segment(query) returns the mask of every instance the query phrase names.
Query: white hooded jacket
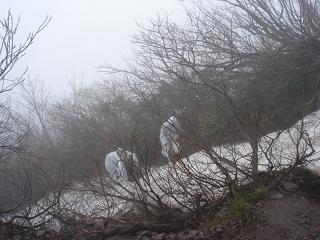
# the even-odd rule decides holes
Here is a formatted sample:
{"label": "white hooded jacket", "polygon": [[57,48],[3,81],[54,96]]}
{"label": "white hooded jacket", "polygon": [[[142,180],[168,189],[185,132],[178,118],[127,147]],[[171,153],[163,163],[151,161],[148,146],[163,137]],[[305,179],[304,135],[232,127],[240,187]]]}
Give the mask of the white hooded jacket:
{"label": "white hooded jacket", "polygon": [[127,159],[130,160],[134,161],[134,164],[138,164],[138,160],[136,154],[129,151],[124,151],[123,149],[119,148],[115,151],[111,152],[106,155],[105,160],[105,166],[107,171],[110,175],[112,179],[117,179],[122,178],[126,180],[128,180],[128,175],[127,170],[125,166],[125,162]]}
{"label": "white hooded jacket", "polygon": [[171,116],[167,121],[163,123],[161,128],[160,131],[160,135],[159,137],[161,145],[162,150],[162,154],[165,158],[169,159],[169,155],[173,153],[178,155],[180,148],[178,141],[179,133],[180,129],[180,125],[176,117],[175,116]]}

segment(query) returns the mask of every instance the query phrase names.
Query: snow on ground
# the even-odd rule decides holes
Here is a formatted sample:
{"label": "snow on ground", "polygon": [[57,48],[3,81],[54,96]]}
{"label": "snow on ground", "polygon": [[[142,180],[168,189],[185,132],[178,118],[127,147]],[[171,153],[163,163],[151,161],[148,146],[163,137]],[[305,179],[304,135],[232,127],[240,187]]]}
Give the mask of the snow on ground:
{"label": "snow on ground", "polygon": [[[210,198],[219,193],[219,188],[212,192],[212,184],[219,180],[223,181],[224,177],[208,155],[204,151],[200,151],[184,159],[174,167],[170,165],[164,166],[158,169],[152,169],[146,173],[146,182],[150,183],[151,188],[140,181],[140,184],[150,193],[147,199],[152,203],[160,200],[164,203],[184,208],[190,207],[190,192],[201,191],[205,192]],[[320,157],[320,110],[310,114],[289,129],[281,132],[274,132],[263,137],[259,146],[259,170],[265,170],[272,165],[275,169],[292,163],[296,156],[302,153],[308,153],[312,150],[311,143],[315,152],[309,159],[316,159]],[[109,188],[105,188],[105,193],[114,197],[107,196],[103,194],[91,191],[95,186],[101,189],[102,184],[108,186],[108,179],[100,179],[101,181],[96,181],[89,187],[83,184],[76,184],[73,189],[63,194],[61,198],[60,207],[67,209],[73,213],[98,217],[101,216],[110,216],[124,209],[131,208],[125,199],[120,200],[115,196],[134,197],[142,193],[135,190],[137,185],[122,181],[117,187]],[[240,169],[246,169],[250,164],[251,147],[247,142],[235,145],[225,145],[212,148],[213,153],[230,160],[236,164]],[[308,168],[313,169],[320,172],[320,161],[316,161],[307,165]],[[42,199],[34,206],[32,211],[36,213],[43,204],[47,199]],[[200,179],[211,179],[207,184],[201,183]],[[34,224],[44,219],[38,218],[32,221]],[[229,166],[229,170],[235,174],[235,169]],[[54,223],[52,228],[57,229],[57,222]],[[196,175],[192,179],[190,175]],[[272,148],[269,147],[272,142]]]}

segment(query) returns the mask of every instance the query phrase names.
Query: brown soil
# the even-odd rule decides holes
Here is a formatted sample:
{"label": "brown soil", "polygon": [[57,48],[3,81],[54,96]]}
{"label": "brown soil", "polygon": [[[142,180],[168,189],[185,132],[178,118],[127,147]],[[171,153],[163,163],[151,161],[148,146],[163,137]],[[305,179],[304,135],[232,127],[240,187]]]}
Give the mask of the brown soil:
{"label": "brown soil", "polygon": [[[175,233],[156,233],[147,231],[142,233],[140,232],[134,239],[172,240],[208,240],[281,240],[320,240],[320,202],[305,196],[299,193],[287,193],[278,199],[273,199],[269,198],[258,204],[256,212],[257,211],[258,220],[256,220],[252,223],[229,223],[224,225],[218,226],[206,231],[196,230],[186,230]],[[110,238],[113,239],[130,239],[123,235],[122,238]]]}
{"label": "brown soil", "polygon": [[263,220],[259,223],[250,224],[242,226],[243,227],[228,225],[223,227],[223,235],[217,239],[247,240],[251,239],[262,240],[283,240],[287,239],[294,240],[320,240],[320,204],[313,199],[309,199],[299,194],[294,194],[286,194],[282,199],[268,199],[262,202],[261,207],[261,216]]}
{"label": "brown soil", "polygon": [[[0,239],[60,239],[86,239],[94,240],[98,239],[125,240],[141,239],[146,240],[150,239],[157,240],[216,240],[308,240],[320,240],[320,201],[313,198],[307,197],[300,193],[295,193],[277,194],[281,197],[277,199],[268,198],[256,205],[256,212],[257,220],[251,223],[246,223],[236,222],[214,227],[208,230],[194,230],[188,229],[183,231],[173,232],[168,231],[164,232],[160,231],[154,232],[151,229],[138,231],[132,234],[118,234],[110,236],[106,234],[110,229],[105,229],[103,234],[91,234],[84,237],[81,233],[79,238],[75,237],[74,232],[73,235],[61,233],[55,236],[50,234],[48,236],[40,235],[17,235],[13,236],[0,234]],[[5,230],[5,226],[0,225],[0,229]],[[84,229],[80,225],[79,228]]]}

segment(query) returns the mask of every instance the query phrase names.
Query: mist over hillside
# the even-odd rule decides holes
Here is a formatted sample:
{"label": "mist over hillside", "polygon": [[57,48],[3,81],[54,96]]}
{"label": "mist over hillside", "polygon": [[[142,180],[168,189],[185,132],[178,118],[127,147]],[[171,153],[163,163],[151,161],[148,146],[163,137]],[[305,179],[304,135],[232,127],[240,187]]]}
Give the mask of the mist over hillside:
{"label": "mist over hillside", "polygon": [[[97,70],[100,78],[89,85],[72,81],[67,95],[55,97],[53,90],[45,81],[33,79],[27,71],[16,71],[17,66],[41,39],[54,20],[49,15],[21,40],[19,33],[21,21],[10,10],[2,15],[0,29],[0,181],[0,238],[45,239],[108,239],[117,238],[158,239],[164,239],[234,239],[236,230],[246,235],[251,226],[257,239],[264,239],[258,230],[264,219],[270,229],[277,221],[273,211],[268,212],[267,206],[276,206],[289,202],[293,207],[298,200],[311,211],[319,212],[319,194],[320,109],[319,91],[320,21],[319,2],[315,0],[213,1],[181,2],[183,18],[179,19],[169,13],[154,15],[152,19],[137,26],[137,31],[131,38],[132,55],[125,63],[102,62]],[[278,225],[283,228],[273,233],[291,231],[304,216],[292,217],[283,207],[282,218],[290,217],[287,230],[282,219]],[[319,229],[313,224],[308,231],[300,230],[299,237],[317,236]],[[320,219],[311,214],[315,224]],[[260,215],[259,205],[265,212]],[[229,228],[233,223],[237,230]]]}

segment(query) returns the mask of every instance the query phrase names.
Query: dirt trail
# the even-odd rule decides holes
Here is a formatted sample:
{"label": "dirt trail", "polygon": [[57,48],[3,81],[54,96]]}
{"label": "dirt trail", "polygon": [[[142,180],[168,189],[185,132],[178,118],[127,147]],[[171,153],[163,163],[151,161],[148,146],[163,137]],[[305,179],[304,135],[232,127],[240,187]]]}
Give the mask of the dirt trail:
{"label": "dirt trail", "polygon": [[255,239],[260,240],[283,240],[287,239],[294,240],[320,240],[320,204],[303,196],[296,194],[288,194],[280,199],[268,199],[262,202],[262,216],[264,220],[263,222],[245,226],[237,230],[225,228],[224,230],[225,234],[221,239],[243,240]]}
{"label": "dirt trail", "polygon": [[[143,230],[131,235],[117,235],[107,236],[104,234],[95,234],[81,237],[81,239],[100,240],[104,239],[117,240],[131,240],[135,239],[152,240],[288,240],[320,240],[320,204],[319,200],[307,198],[299,192],[282,194],[278,193],[279,198],[275,199],[271,197],[257,204],[255,208],[257,219],[254,223],[248,224],[241,224],[238,222],[230,223],[220,226],[216,226],[209,230],[194,230],[188,229],[177,232],[153,232],[149,230]],[[49,234],[47,237],[40,235],[35,238],[36,235],[24,236],[16,235],[14,239],[56,239],[63,240],[75,239],[75,232],[71,231],[54,235]],[[5,232],[5,226],[0,226],[0,239],[8,239],[8,235],[4,236],[1,232],[1,228]],[[106,232],[111,229],[105,229]],[[79,226],[81,229],[83,226]]]}

